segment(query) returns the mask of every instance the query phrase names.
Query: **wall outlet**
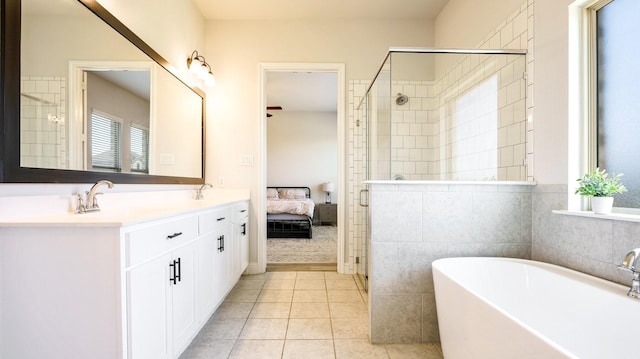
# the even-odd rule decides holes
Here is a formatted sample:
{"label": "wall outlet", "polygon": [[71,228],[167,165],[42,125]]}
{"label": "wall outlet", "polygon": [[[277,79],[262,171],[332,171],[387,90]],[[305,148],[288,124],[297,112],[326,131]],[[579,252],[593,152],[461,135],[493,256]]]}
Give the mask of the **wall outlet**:
{"label": "wall outlet", "polygon": [[225,184],[224,178],[223,176],[219,176],[218,179],[218,186],[220,187],[224,187],[224,182]]}

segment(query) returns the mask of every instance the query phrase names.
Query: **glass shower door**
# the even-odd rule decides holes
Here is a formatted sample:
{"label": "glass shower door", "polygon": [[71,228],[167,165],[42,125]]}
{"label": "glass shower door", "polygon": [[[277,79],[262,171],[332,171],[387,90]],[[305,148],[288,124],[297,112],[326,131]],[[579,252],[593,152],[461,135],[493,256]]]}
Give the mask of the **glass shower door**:
{"label": "glass shower door", "polygon": [[356,125],[354,131],[354,193],[355,197],[354,210],[354,233],[356,248],[356,272],[365,290],[368,290],[368,241],[369,236],[368,229],[368,194],[367,185],[365,182],[368,178],[368,137],[367,102],[366,98],[356,113]]}

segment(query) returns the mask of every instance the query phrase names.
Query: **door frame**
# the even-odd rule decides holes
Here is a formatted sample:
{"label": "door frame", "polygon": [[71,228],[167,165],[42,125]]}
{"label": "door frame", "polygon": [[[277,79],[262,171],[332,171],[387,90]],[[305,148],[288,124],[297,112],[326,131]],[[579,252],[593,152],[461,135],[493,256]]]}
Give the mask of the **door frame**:
{"label": "door frame", "polygon": [[259,91],[260,125],[260,143],[261,153],[260,186],[257,197],[257,226],[258,230],[257,245],[257,267],[262,272],[266,271],[267,258],[266,211],[267,163],[267,125],[266,120],[267,72],[329,72],[337,74],[337,135],[338,157],[337,184],[338,188],[337,219],[338,232],[337,245],[337,273],[344,273],[345,263],[345,243],[346,223],[345,219],[346,189],[346,173],[345,160],[346,156],[345,139],[346,118],[345,113],[345,63],[259,63],[259,69],[260,87]]}

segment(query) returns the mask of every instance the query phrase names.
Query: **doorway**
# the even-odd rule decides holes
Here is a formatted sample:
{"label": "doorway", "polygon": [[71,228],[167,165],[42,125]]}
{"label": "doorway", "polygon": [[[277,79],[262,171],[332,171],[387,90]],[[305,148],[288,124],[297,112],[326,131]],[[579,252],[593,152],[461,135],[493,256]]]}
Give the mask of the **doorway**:
{"label": "doorway", "polygon": [[[344,127],[345,123],[344,106],[344,64],[315,64],[269,63],[260,65],[261,87],[260,106],[262,114],[261,119],[263,166],[261,173],[261,187],[264,192],[257,200],[259,204],[258,223],[258,267],[266,271],[267,263],[271,264],[268,256],[267,221],[266,201],[267,187],[308,187],[310,197],[316,205],[311,220],[319,238],[325,235],[333,229],[335,231],[334,252],[338,272],[344,272],[345,238],[344,233],[345,183],[344,179],[345,165]],[[327,114],[311,114],[304,110],[304,106],[317,107],[319,103],[301,103],[310,99],[318,102],[321,92],[315,95],[307,96],[307,100],[296,97],[293,103],[281,98],[277,103],[269,103],[268,98],[273,101],[272,96],[268,96],[270,81],[279,81],[278,86],[286,84],[282,79],[293,80],[294,88],[289,88],[282,92],[311,94],[312,87],[301,85],[295,87],[296,79],[330,79],[334,98],[332,124],[327,128],[326,123],[314,130],[311,121],[326,121]],[[334,133],[333,149],[322,143],[322,131],[326,132],[332,125]],[[318,206],[322,207],[322,211],[325,215],[325,224],[334,227],[318,226],[322,223]],[[294,146],[297,140],[301,150],[293,149],[283,150],[283,142],[288,146]],[[277,161],[271,151],[275,148],[285,158]],[[316,153],[315,160],[309,160],[309,154],[320,151],[329,152],[323,155]],[[334,211],[332,221],[327,223],[326,216],[332,207]],[[322,191],[330,187],[322,184],[332,182],[334,190],[328,193]],[[292,124],[299,120],[307,121],[297,126],[297,136]],[[300,240],[292,239],[291,245],[301,245]],[[323,170],[322,166],[333,166],[333,170]],[[321,163],[330,157],[332,164]],[[288,163],[289,167],[283,167],[283,163]],[[273,137],[273,131],[277,131],[277,135]]]}

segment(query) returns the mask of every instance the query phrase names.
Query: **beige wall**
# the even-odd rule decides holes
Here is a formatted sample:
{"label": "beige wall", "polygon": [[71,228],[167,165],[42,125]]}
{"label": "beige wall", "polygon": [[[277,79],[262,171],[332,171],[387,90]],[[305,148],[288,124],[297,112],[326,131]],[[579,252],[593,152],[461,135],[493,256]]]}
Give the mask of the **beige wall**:
{"label": "beige wall", "polygon": [[204,31],[205,23],[204,18],[192,1],[156,0],[98,0],[98,2],[113,14],[122,22],[163,57],[182,74],[186,71],[186,58],[196,49],[204,55]]}
{"label": "beige wall", "polygon": [[[279,111],[267,120],[267,186],[303,186],[310,187],[312,198],[317,203],[324,203],[326,195],[322,190],[321,184],[325,182],[332,182],[337,183],[337,151],[338,147],[337,138],[337,112],[309,112]],[[334,199],[337,193],[332,193]]]}
{"label": "beige wall", "polygon": [[[315,62],[346,63],[346,79],[369,79],[373,77],[389,47],[400,46],[433,46],[432,23],[416,21],[364,21],[358,20],[334,21],[217,21],[208,22],[206,27],[207,53],[211,54],[210,60],[217,78],[217,85],[209,94],[207,103],[208,109],[209,128],[207,140],[208,146],[206,178],[215,180],[220,176],[225,177],[227,183],[239,187],[251,188],[254,193],[259,190],[259,177],[261,172],[263,151],[260,147],[260,136],[261,110],[259,106],[260,85],[259,72],[259,62]],[[237,153],[254,154],[254,167],[240,166],[236,157],[227,155],[230,148]]]}
{"label": "beige wall", "polygon": [[501,21],[503,21],[523,4],[523,0],[495,0],[478,2],[478,0],[450,0],[436,19],[435,24],[435,46],[446,48],[473,48],[477,46],[489,32],[496,28]]}

